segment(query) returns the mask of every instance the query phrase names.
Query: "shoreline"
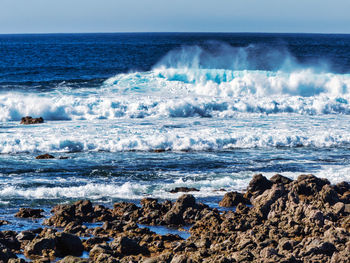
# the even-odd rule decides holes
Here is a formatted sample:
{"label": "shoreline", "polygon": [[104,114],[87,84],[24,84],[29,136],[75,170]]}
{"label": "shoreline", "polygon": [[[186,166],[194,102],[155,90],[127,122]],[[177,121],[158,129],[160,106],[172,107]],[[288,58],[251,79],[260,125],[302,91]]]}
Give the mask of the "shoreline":
{"label": "shoreline", "polygon": [[[137,206],[133,203],[117,202],[111,209],[101,205],[94,205],[88,200],[81,200],[69,205],[58,205],[53,208],[51,217],[45,219],[41,228],[33,230],[29,229],[21,232],[0,231],[0,261],[9,262],[25,262],[30,259],[34,262],[49,262],[56,261],[64,263],[76,262],[227,262],[348,262],[350,255],[350,183],[344,182],[333,185],[326,179],[318,178],[312,175],[300,175],[295,181],[280,175],[276,175],[268,179],[262,175],[254,175],[245,193],[232,192],[226,193],[219,205],[228,209],[219,210],[198,202],[192,194],[184,194],[174,202],[166,200],[161,203],[155,198],[145,198],[141,200],[141,206]],[[21,208],[16,216],[20,218],[42,218],[43,209]],[[186,239],[176,233],[189,231]],[[157,231],[157,227],[163,228],[162,232],[152,232],[150,228]],[[165,232],[170,228],[176,230],[170,234]]]}

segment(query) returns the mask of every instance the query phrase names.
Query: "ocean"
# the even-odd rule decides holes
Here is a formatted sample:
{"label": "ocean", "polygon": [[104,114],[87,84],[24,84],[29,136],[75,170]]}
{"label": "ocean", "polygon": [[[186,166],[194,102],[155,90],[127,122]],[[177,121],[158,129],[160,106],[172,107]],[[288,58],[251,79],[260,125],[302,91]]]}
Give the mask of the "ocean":
{"label": "ocean", "polygon": [[[192,193],[198,200],[215,207],[226,191],[243,191],[254,174],[261,173],[269,177],[277,173],[293,178],[306,172],[329,179],[333,183],[350,180],[350,35],[221,33],[118,33],[112,34],[70,34],[0,35],[0,218],[12,221],[12,225],[0,226],[0,230],[10,229],[19,230],[39,225],[40,221],[14,219],[13,215],[21,207],[43,208],[48,215],[52,205],[87,199],[110,206],[117,201],[129,201],[138,203],[143,197],[175,200],[182,193],[170,193],[176,186],[194,187],[200,191]],[[23,116],[44,117],[45,124],[20,125]],[[53,154],[55,159],[37,161],[36,156],[45,153]]]}

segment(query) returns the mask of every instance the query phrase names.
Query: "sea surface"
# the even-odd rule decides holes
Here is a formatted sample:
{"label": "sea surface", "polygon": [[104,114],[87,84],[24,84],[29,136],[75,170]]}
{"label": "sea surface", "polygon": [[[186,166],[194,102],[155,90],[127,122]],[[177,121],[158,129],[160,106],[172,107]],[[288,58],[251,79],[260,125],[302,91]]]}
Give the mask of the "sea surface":
{"label": "sea surface", "polygon": [[[350,180],[350,35],[282,34],[159,33],[118,34],[65,34],[33,35],[0,35],[0,219],[6,219],[14,223],[1,229],[21,229],[39,222],[15,220],[12,215],[21,207],[41,207],[48,213],[52,205],[86,199],[109,205],[121,200],[136,202],[150,196],[162,199],[174,199],[181,195],[168,192],[178,186],[194,187],[201,191],[192,193],[200,200],[215,207],[226,191],[245,189],[253,174],[262,173],[269,177],[277,173],[294,178],[303,173],[310,173],[327,178],[333,183]],[[43,117],[46,123],[34,125],[19,125],[22,116]],[[51,153],[57,159],[37,161],[36,155]]]}

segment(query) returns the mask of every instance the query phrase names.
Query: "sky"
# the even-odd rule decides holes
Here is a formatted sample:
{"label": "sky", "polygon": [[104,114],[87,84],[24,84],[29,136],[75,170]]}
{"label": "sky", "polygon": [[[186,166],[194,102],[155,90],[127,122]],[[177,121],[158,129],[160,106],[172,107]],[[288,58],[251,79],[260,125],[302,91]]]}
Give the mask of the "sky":
{"label": "sky", "polygon": [[75,33],[96,32],[289,32],[312,33],[350,33],[350,0],[202,0],[65,0],[0,0],[0,33]]}

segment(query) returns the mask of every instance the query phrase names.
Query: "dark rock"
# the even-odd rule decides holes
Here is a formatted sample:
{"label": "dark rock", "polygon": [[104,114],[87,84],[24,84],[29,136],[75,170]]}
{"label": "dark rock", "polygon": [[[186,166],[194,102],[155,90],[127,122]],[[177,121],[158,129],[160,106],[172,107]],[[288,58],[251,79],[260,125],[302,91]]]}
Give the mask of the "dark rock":
{"label": "dark rock", "polygon": [[46,154],[40,155],[35,158],[37,159],[54,159],[55,157],[54,156],[47,153]]}
{"label": "dark rock", "polygon": [[133,255],[144,254],[148,254],[148,250],[138,244],[136,241],[127,237],[119,237],[113,241],[110,245],[111,248],[122,255]]}
{"label": "dark rock", "polygon": [[300,175],[297,180],[296,182],[295,180],[293,187],[297,193],[297,194],[307,196],[316,195],[321,190],[323,186],[331,183],[326,179],[321,179],[316,177],[316,176],[309,174],[305,175]]}
{"label": "dark rock", "polygon": [[324,202],[328,203],[332,205],[333,205],[338,202],[339,202],[339,198],[337,193],[330,185],[326,184],[327,185],[324,185],[319,193],[320,196],[323,201]]}
{"label": "dark rock", "polygon": [[81,240],[77,236],[70,234],[62,232],[55,232],[48,229],[47,232],[40,234],[44,237],[37,237],[32,240],[24,249],[24,253],[27,257],[31,258],[34,256],[43,256],[48,255],[51,257],[63,257],[69,255],[77,256],[81,256],[84,249]]}
{"label": "dark rock", "polygon": [[250,204],[250,201],[243,196],[243,194],[236,192],[229,192],[225,194],[223,198],[219,203],[220,206],[225,207],[232,207],[236,206],[240,203],[245,204]]}
{"label": "dark rock", "polygon": [[45,211],[41,209],[24,208],[20,208],[19,213],[18,211],[15,215],[16,217],[25,218],[41,218],[44,216],[41,213]]}
{"label": "dark rock", "polygon": [[9,261],[9,260],[13,258],[14,259],[18,258],[17,257],[14,253],[7,249],[0,249],[0,262],[4,262],[4,263]]}
{"label": "dark rock", "polygon": [[192,192],[197,191],[195,192],[201,191],[195,188],[183,187],[177,187],[174,189],[170,190],[170,193],[186,192]]}
{"label": "dark rock", "polygon": [[335,188],[337,192],[341,195],[343,195],[345,192],[350,191],[350,183],[343,181],[344,182],[339,182],[341,183],[336,184]]}
{"label": "dark rock", "polygon": [[20,242],[16,239],[17,233],[14,231],[9,230],[11,231],[4,231],[0,232],[0,250],[1,248],[1,247],[10,249],[15,250],[19,250],[20,248]]}
{"label": "dark rock", "polygon": [[274,184],[281,184],[285,185],[290,183],[291,181],[292,183],[292,179],[289,178],[281,175],[280,174],[276,174],[270,178],[270,181]]}
{"label": "dark rock", "polygon": [[23,231],[19,233],[16,237],[19,241],[30,240],[30,241],[34,239],[36,236],[37,235],[33,232],[28,230],[27,231]]}
{"label": "dark rock", "polygon": [[261,174],[255,174],[249,184],[248,191],[254,193],[254,192],[258,192],[258,194],[260,194],[266,190],[271,188],[272,186],[272,182],[270,181],[265,177]]}
{"label": "dark rock", "polygon": [[185,194],[181,196],[180,196],[174,204],[172,208],[173,210],[178,211],[184,212],[187,208],[191,207],[195,207],[196,205],[196,201],[194,196],[193,195]]}
{"label": "dark rock", "polygon": [[41,117],[37,118],[33,118],[30,116],[25,116],[27,117],[22,117],[20,124],[24,124],[26,125],[33,124],[37,124],[45,122],[43,121],[45,120]]}
{"label": "dark rock", "polygon": [[42,255],[42,253],[45,249],[46,251],[49,250],[54,251],[55,249],[55,243],[54,239],[50,238],[36,238],[24,248],[24,254],[25,256],[30,258],[35,255]]}
{"label": "dark rock", "polygon": [[9,221],[5,220],[0,220],[0,226],[5,225],[11,224]]}
{"label": "dark rock", "polygon": [[56,251],[59,255],[64,256],[68,255],[79,256],[83,253],[84,248],[80,239],[80,238],[74,235],[62,232],[61,233],[57,233],[55,239]]}

